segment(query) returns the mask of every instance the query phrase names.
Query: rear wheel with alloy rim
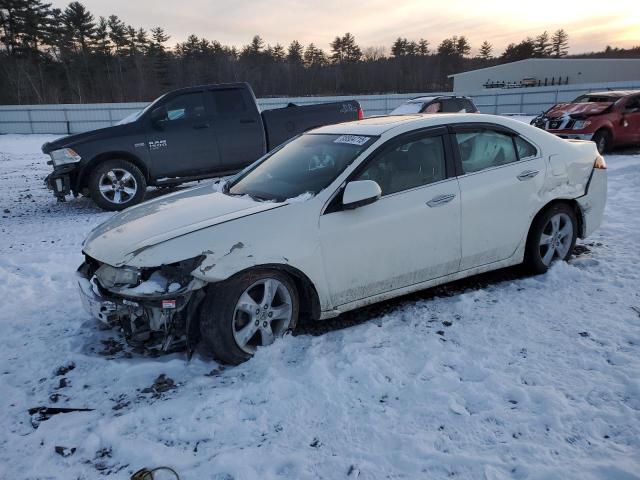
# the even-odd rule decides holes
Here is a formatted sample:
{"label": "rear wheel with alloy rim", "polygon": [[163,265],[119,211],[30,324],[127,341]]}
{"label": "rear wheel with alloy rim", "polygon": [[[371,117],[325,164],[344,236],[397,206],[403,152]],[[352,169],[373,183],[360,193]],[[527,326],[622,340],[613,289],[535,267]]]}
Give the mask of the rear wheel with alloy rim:
{"label": "rear wheel with alloy rim", "polygon": [[544,211],[535,219],[530,232],[526,248],[525,263],[535,273],[544,273],[554,261],[559,260],[563,261],[568,259],[575,244],[577,236],[577,220],[574,210],[568,205],[563,203],[553,205]]}
{"label": "rear wheel with alloy rim", "polygon": [[201,311],[200,325],[201,335],[208,351],[218,360],[224,363],[237,364],[244,362],[254,354],[257,348],[269,345],[296,326],[299,308],[297,291],[288,276],[281,272],[268,270],[255,270],[239,274],[224,282],[212,286]]}
{"label": "rear wheel with alloy rim", "polygon": [[121,160],[109,160],[98,165],[91,173],[89,180],[89,189],[93,200],[103,209],[113,211],[121,210],[127,207],[138,203],[143,199],[146,188],[146,182],[144,176],[138,167],[127,161]]}

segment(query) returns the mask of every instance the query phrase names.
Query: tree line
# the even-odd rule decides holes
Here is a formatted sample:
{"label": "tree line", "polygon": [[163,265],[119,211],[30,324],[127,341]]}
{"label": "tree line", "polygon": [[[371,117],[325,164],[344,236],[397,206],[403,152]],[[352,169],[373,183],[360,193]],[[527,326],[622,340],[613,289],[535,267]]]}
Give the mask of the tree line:
{"label": "tree line", "polygon": [[[256,34],[249,43],[239,48],[193,35],[169,48],[170,36],[159,26],[147,30],[129,25],[116,15],[96,18],[81,2],[73,1],[64,9],[53,8],[41,0],[0,0],[0,104],[78,103],[148,101],[171,89],[197,84],[248,81],[258,96],[289,96],[441,91],[451,89],[450,74],[522,59],[566,56],[569,46],[567,33],[561,29],[550,35],[546,32],[510,45],[499,55],[494,55],[493,45],[486,41],[479,47],[478,55],[471,55],[472,47],[465,36],[454,36],[444,39],[433,48],[427,39],[412,40],[400,37],[389,47],[360,47],[351,33],[336,36],[327,52],[312,43],[305,46],[295,40],[287,45],[268,45]],[[626,52],[615,48],[612,52],[622,55]]]}

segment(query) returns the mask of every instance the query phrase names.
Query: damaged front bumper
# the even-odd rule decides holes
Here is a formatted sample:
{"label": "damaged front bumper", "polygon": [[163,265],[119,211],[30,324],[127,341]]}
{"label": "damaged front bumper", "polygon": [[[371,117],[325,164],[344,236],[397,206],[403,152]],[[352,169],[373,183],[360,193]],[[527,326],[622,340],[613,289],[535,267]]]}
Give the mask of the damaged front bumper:
{"label": "damaged front bumper", "polygon": [[[135,347],[165,352],[187,346],[188,352],[197,335],[197,323],[195,318],[199,304],[204,296],[203,288],[206,283],[194,278],[179,284],[175,282],[171,283],[174,288],[163,291],[151,291],[126,285],[108,287],[102,284],[99,277],[96,273],[99,267],[96,261],[88,259],[77,270],[79,291],[82,303],[88,314],[109,326],[120,328],[129,344]],[[146,283],[143,278],[140,283]]]}
{"label": "damaged front bumper", "polygon": [[47,188],[52,191],[56,198],[60,201],[64,201],[66,196],[73,192],[72,183],[76,176],[77,172],[77,168],[75,164],[70,165],[66,165],[62,167],[55,168],[53,172],[46,177],[45,176],[44,182]]}

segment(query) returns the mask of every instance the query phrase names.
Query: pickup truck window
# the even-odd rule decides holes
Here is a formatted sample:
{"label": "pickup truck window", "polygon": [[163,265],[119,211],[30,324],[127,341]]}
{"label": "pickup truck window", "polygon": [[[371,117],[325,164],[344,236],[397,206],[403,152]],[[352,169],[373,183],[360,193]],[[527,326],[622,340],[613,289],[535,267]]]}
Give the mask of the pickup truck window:
{"label": "pickup truck window", "polygon": [[168,101],[165,105],[167,116],[162,122],[169,122],[186,119],[195,119],[203,117],[205,114],[204,98],[202,92],[194,92],[179,95]]}
{"label": "pickup truck window", "polygon": [[225,89],[223,90],[214,90],[213,93],[214,102],[216,106],[216,112],[220,115],[231,115],[245,112],[247,109],[246,103],[241,90],[237,89]]}
{"label": "pickup truck window", "polygon": [[374,141],[375,137],[356,135],[305,134],[287,143],[242,176],[229,187],[228,194],[235,195],[248,195],[260,199],[281,201],[307,193],[316,194],[328,186]]}

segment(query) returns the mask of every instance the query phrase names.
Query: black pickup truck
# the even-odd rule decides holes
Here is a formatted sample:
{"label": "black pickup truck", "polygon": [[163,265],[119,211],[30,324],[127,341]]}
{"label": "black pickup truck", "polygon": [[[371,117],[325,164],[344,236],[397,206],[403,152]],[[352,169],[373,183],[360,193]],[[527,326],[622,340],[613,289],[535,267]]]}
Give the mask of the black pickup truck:
{"label": "black pickup truck", "polygon": [[319,126],[360,119],[364,115],[357,101],[350,101],[302,106],[290,105],[286,107],[260,112],[251,88],[246,82],[192,87],[172,91],[160,97],[140,112],[125,119],[115,126],[67,136],[44,144],[41,151],[50,156],[54,171],[46,178],[45,183],[59,200],[64,200],[67,195],[88,195],[102,208],[108,210],[121,210],[142,201],[147,186],[165,186],[234,173],[240,170],[295,135]]}

